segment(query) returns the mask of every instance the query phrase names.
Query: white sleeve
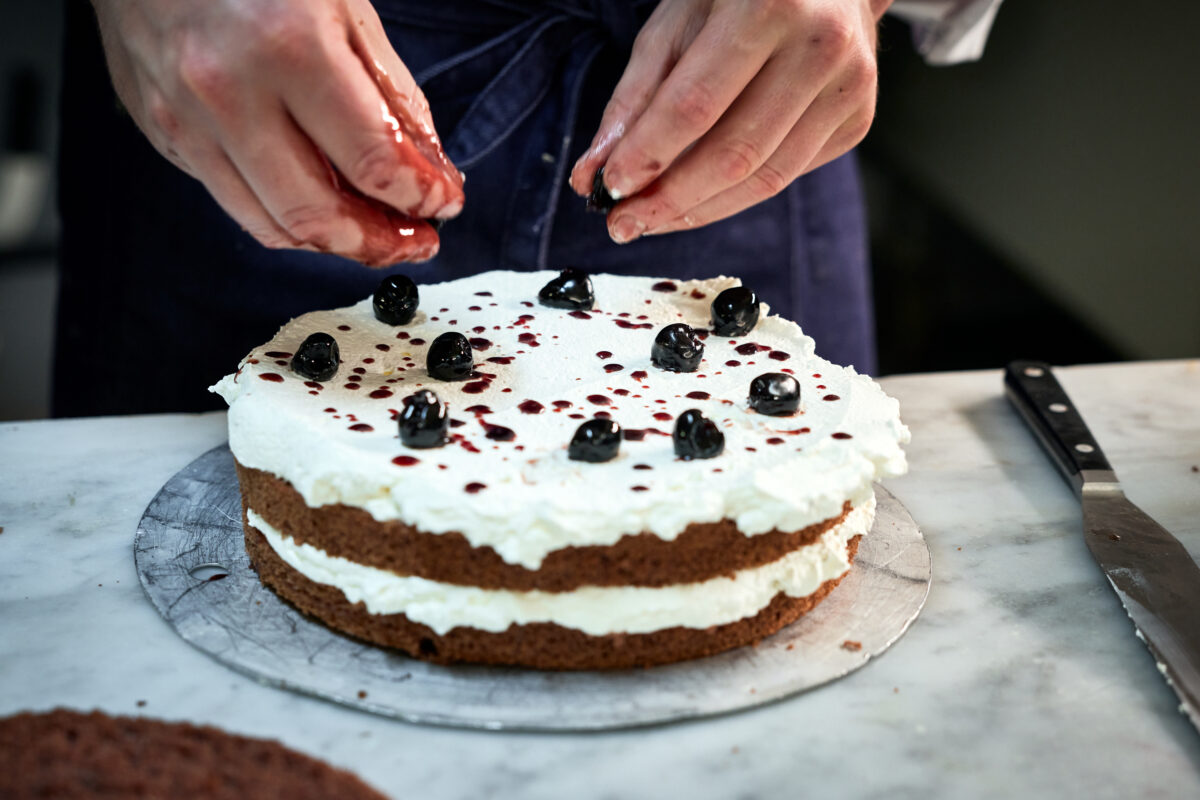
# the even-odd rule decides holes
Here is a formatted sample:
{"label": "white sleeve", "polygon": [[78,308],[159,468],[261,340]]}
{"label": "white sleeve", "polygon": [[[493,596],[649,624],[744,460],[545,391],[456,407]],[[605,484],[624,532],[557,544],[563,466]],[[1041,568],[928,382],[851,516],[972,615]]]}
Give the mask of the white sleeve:
{"label": "white sleeve", "polygon": [[987,37],[1002,0],[895,0],[889,12],[911,24],[915,47],[929,64],[945,65],[980,59]]}

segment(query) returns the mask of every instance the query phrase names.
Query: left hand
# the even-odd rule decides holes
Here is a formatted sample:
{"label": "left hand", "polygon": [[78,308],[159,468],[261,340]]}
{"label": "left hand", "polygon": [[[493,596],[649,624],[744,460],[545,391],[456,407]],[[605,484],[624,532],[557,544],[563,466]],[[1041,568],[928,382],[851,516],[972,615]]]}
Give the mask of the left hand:
{"label": "left hand", "polygon": [[876,58],[876,23],[892,0],[662,0],[635,40],[630,61],[610,100],[593,143],[571,172],[571,186],[581,196],[590,192],[595,171],[603,165],[605,186],[620,203],[608,215],[609,235],[620,244],[643,236],[696,227],[728,217],[784,190],[795,178],[844,154],[864,138],[873,120],[877,85]]}

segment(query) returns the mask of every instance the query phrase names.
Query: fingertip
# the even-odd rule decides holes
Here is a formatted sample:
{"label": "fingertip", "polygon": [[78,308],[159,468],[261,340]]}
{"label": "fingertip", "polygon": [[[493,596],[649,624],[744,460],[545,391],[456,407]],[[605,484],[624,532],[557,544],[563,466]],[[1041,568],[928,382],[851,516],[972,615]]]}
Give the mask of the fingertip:
{"label": "fingertip", "polygon": [[586,196],[591,192],[593,176],[596,168],[590,164],[590,160],[586,155],[578,160],[572,169],[569,179],[569,185],[576,194],[582,197]]}

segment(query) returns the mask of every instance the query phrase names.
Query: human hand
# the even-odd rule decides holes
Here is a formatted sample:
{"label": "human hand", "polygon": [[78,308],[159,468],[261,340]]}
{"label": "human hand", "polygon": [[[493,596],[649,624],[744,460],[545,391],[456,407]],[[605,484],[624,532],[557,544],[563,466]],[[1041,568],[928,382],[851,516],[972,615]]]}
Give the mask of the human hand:
{"label": "human hand", "polygon": [[847,152],[865,136],[874,116],[876,89],[876,23],[892,0],[663,0],[639,32],[629,63],[607,106],[591,147],[575,165],[569,182],[581,196],[590,192],[597,168],[604,167],[603,182],[614,199],[623,200],[608,215],[610,237],[622,244],[645,234],[660,234],[704,225],[728,217],[782,191],[792,180]]}
{"label": "human hand", "polygon": [[204,185],[223,209],[263,245],[273,248],[300,248],[340,254],[373,266],[432,257],[439,247],[437,232],[424,219],[456,216],[463,204],[462,177],[442,152],[426,100],[387,39],[378,17],[367,0],[93,0],[115,90],[137,125],[161,154]]}

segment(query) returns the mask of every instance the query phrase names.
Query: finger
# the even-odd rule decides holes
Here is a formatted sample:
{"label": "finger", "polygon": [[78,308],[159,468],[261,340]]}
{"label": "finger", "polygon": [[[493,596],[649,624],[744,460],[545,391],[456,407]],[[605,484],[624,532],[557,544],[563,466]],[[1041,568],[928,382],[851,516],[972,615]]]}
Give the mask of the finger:
{"label": "finger", "polygon": [[254,129],[231,136],[222,143],[234,165],[274,220],[290,237],[324,251],[346,256],[372,265],[431,257],[437,250],[437,236],[429,225],[421,221],[391,215],[378,205],[336,187],[337,177],[312,144],[281,107],[260,102]]}
{"label": "finger", "polygon": [[676,219],[715,195],[742,182],[757,171],[782,142],[814,99],[827,77],[814,75],[814,80],[798,80],[797,76],[814,71],[801,58],[774,57],[768,62],[713,128],[664,172],[654,184],[655,191],[635,194],[623,203],[611,220],[616,241],[626,241],[639,225],[649,230]]}
{"label": "finger", "polygon": [[319,60],[322,69],[311,80],[286,82],[281,88],[286,108],[298,125],[328,157],[350,184],[364,194],[414,217],[453,216],[461,210],[463,196],[460,186],[427,160],[415,147],[413,137],[392,112],[360,60],[344,42],[332,42]]}
{"label": "finger", "polygon": [[351,0],[348,4],[350,15],[347,21],[349,43],[361,66],[373,80],[402,130],[410,134],[410,142],[429,164],[435,168],[446,183],[446,193],[450,200],[445,208],[435,215],[442,219],[453,216],[461,210],[463,175],[447,157],[435,129],[428,101],[413,77],[392,46],[377,13],[368,1]]}
{"label": "finger", "polygon": [[[686,149],[709,130],[742,92],[766,62],[771,47],[758,44],[749,47],[746,40],[758,35],[728,22],[723,14],[714,12],[666,78],[657,88],[646,110],[628,127],[624,136],[617,142],[605,164],[605,182],[614,198],[628,197],[651,182]],[[730,5],[731,13],[739,13]]]}
{"label": "finger", "polygon": [[644,112],[659,85],[664,81],[677,61],[678,55],[674,48],[664,43],[659,32],[665,23],[659,18],[657,9],[635,40],[629,61],[603,113],[597,132],[588,149],[573,167],[569,185],[580,195],[587,195],[592,191],[594,175],[606,160],[631,123]]}
{"label": "finger", "polygon": [[702,226],[728,217],[780,193],[797,177],[813,168],[818,158],[838,150],[844,153],[861,139],[863,116],[870,117],[862,113],[847,115],[843,107],[838,116],[831,118],[816,107],[829,98],[822,94],[775,152],[749,177],[691,209],[673,221],[651,230],[650,234],[660,234]]}
{"label": "finger", "polygon": [[261,244],[272,249],[287,248],[316,249],[291,236],[279,226],[263,206],[224,152],[214,148],[206,150],[188,152],[187,158],[197,177],[224,211]]}

